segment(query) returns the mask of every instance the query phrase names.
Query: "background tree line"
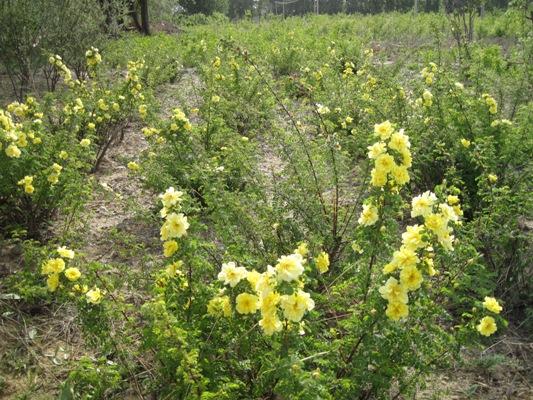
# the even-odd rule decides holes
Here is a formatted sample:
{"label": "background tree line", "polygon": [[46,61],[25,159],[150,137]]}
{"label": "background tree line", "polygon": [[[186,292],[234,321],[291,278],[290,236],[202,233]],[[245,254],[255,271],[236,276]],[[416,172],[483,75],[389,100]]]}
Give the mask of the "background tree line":
{"label": "background tree line", "polygon": [[[406,12],[416,9],[421,12],[438,12],[444,8],[449,9],[455,7],[460,7],[472,3],[484,4],[487,10],[508,7],[509,0],[488,0],[484,1],[468,0],[318,0],[318,12],[322,14],[351,13],[357,13],[370,14],[395,11],[400,12]],[[269,13],[291,15],[302,15],[316,12],[315,0],[178,0],[176,3],[183,7],[184,11],[189,14],[201,13],[208,15],[217,12],[225,14],[231,18],[241,18],[248,14],[262,14]]]}

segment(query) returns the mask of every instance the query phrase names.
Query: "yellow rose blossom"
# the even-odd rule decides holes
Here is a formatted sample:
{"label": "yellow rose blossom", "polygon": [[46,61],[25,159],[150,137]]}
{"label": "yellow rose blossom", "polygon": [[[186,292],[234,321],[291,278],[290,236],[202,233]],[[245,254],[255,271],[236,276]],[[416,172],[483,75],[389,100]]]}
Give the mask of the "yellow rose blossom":
{"label": "yellow rose blossom", "polygon": [[376,187],[383,187],[387,182],[387,172],[385,171],[378,171],[377,169],[373,169],[371,173],[371,184]]}
{"label": "yellow rose blossom", "polygon": [[423,216],[425,217],[429,215],[433,212],[433,206],[437,200],[436,195],[428,191],[426,191],[421,195],[417,196],[412,199],[412,206],[411,217],[414,218],[418,216]]}
{"label": "yellow rose blossom", "polygon": [[57,248],[57,253],[63,258],[73,259],[75,256],[75,252],[63,246]]}
{"label": "yellow rose blossom", "polygon": [[371,159],[377,159],[381,154],[385,153],[386,149],[386,144],[383,142],[377,142],[372,145],[367,147],[368,151],[368,157]]}
{"label": "yellow rose blossom", "polygon": [[329,269],[330,262],[328,253],[322,251],[317,257],[315,261],[318,269],[321,274],[322,274],[328,271]]}
{"label": "yellow rose blossom", "polygon": [[309,251],[308,248],[308,244],[305,242],[301,242],[298,247],[295,251],[295,253],[296,253],[303,257],[306,257]]}
{"label": "yellow rose blossom", "polygon": [[87,292],[86,295],[86,299],[87,303],[92,304],[99,304],[103,298],[103,294],[101,290],[97,287],[95,287]]}
{"label": "yellow rose blossom", "polygon": [[276,314],[272,313],[273,314],[264,314],[262,318],[259,322],[259,325],[267,336],[270,336],[276,332],[280,332],[283,328],[282,323],[279,319]]}
{"label": "yellow rose blossom", "polygon": [[424,227],[419,225],[415,225],[411,226],[407,226],[405,231],[402,235],[402,243],[407,249],[414,250],[425,246],[427,244],[423,241],[422,236],[424,232]]}
{"label": "yellow rose blossom", "polygon": [[470,141],[464,138],[463,137],[460,141],[462,146],[466,148],[470,147],[471,143]]}
{"label": "yellow rose blossom", "polygon": [[133,161],[129,162],[128,161],[127,168],[130,170],[135,172],[140,170],[140,168],[139,164]]}
{"label": "yellow rose blossom", "polygon": [[409,138],[408,136],[404,134],[403,130],[398,131],[400,132],[394,132],[391,136],[390,140],[388,144],[389,148],[398,151],[400,154],[410,148],[410,143]]}
{"label": "yellow rose blossom", "polygon": [[207,311],[209,315],[216,317],[224,316],[225,317],[231,317],[231,304],[230,300],[228,296],[222,296],[220,297],[216,297],[210,300],[207,306]]}
{"label": "yellow rose blossom", "polygon": [[492,297],[484,297],[483,307],[492,312],[498,314],[502,311],[502,307],[496,299]]}
{"label": "yellow rose blossom", "polygon": [[91,143],[90,139],[85,138],[80,141],[80,146],[84,148],[85,148],[89,147]]}
{"label": "yellow rose blossom", "polygon": [[447,201],[449,205],[455,205],[459,203],[459,197],[454,195],[448,195],[447,197]]}
{"label": "yellow rose blossom", "polygon": [[489,182],[493,184],[497,182],[498,180],[498,176],[494,174],[489,174],[488,177]]}
{"label": "yellow rose blossom", "polygon": [[165,274],[166,273],[168,277],[172,278],[176,276],[177,275],[183,275],[183,273],[181,270],[183,266],[183,261],[179,260],[169,265],[168,265],[165,270]]}
{"label": "yellow rose blossom", "polygon": [[358,223],[364,226],[369,226],[373,225],[378,221],[379,217],[378,208],[371,204],[365,204],[358,220]]}
{"label": "yellow rose blossom", "polygon": [[380,124],[375,124],[374,127],[374,131],[375,135],[381,138],[381,140],[385,140],[389,138],[393,132],[394,130],[391,123],[387,120],[388,121],[383,122]]}
{"label": "yellow rose blossom", "polygon": [[59,274],[57,273],[53,273],[48,276],[46,281],[48,290],[51,292],[55,292],[59,286]]}
{"label": "yellow rose blossom", "polygon": [[177,214],[175,213],[171,213],[167,215],[166,220],[161,229],[161,236],[162,240],[166,241],[168,239],[179,238],[185,235],[189,226],[189,224],[185,215],[181,213]]}
{"label": "yellow rose blossom", "polygon": [[169,240],[171,241],[166,241],[163,243],[164,255],[166,257],[170,257],[177,251],[179,247],[177,242],[174,240]]}
{"label": "yellow rose blossom", "polygon": [[46,275],[51,274],[57,274],[62,272],[65,268],[65,263],[63,259],[59,258],[55,258],[47,261],[43,264],[41,269],[41,273]]}
{"label": "yellow rose blossom", "polygon": [[401,269],[414,266],[420,261],[416,253],[412,249],[402,246],[400,250],[393,252],[393,258],[392,263]]}
{"label": "yellow rose blossom", "polygon": [[495,321],[493,317],[487,316],[483,317],[480,322],[476,328],[481,335],[486,336],[490,336],[497,331],[497,326]]}
{"label": "yellow rose blossom", "polygon": [[176,191],[173,187],[169,187],[165,192],[159,196],[164,207],[169,208],[181,202],[182,200],[183,192],[179,191]]}
{"label": "yellow rose blossom", "polygon": [[418,289],[421,285],[423,278],[421,272],[413,264],[402,269],[400,273],[400,282],[406,289],[410,291]]}
{"label": "yellow rose blossom", "polygon": [[386,154],[381,154],[376,160],[375,162],[375,166],[378,171],[388,172],[392,170],[396,165],[394,159],[391,155],[384,153]]}
{"label": "yellow rose blossom", "polygon": [[258,282],[261,277],[261,275],[258,271],[254,270],[247,272],[246,277],[247,280],[250,284],[253,289],[255,289]]}
{"label": "yellow rose blossom", "polygon": [[394,302],[392,303],[388,303],[388,305],[386,311],[386,316],[390,319],[396,321],[397,321],[408,316],[409,312],[408,306],[404,303],[398,302]]}
{"label": "yellow rose blossom", "polygon": [[244,267],[237,267],[234,262],[223,263],[221,270],[218,275],[218,280],[231,287],[235,287],[241,280],[246,278],[247,272]]}
{"label": "yellow rose blossom", "polygon": [[259,297],[255,295],[247,293],[240,293],[236,298],[236,309],[238,313],[243,314],[252,314],[256,312],[259,308]]}
{"label": "yellow rose blossom", "polygon": [[19,158],[21,154],[21,150],[15,145],[12,144],[7,147],[6,146],[5,152],[8,157],[13,158]]}
{"label": "yellow rose blossom", "polygon": [[280,304],[284,314],[285,318],[293,322],[299,322],[302,318],[305,312],[313,309],[315,305],[314,301],[310,297],[309,293],[304,292],[300,290],[298,292],[292,295],[285,295],[281,297]]}
{"label": "yellow rose blossom", "polygon": [[292,254],[288,256],[283,256],[279,258],[276,266],[275,267],[277,273],[278,279],[289,282],[295,280],[303,273],[304,269],[302,263],[303,259],[301,255],[297,254]]}
{"label": "yellow rose blossom", "polygon": [[391,302],[399,302],[404,304],[408,303],[408,292],[406,287],[404,286],[393,277],[390,277],[385,284],[379,288],[379,292],[383,298]]}
{"label": "yellow rose blossom", "polygon": [[70,281],[74,281],[78,280],[81,276],[81,273],[78,268],[72,267],[68,268],[64,271],[64,273],[65,277]]}
{"label": "yellow rose blossom", "polygon": [[280,301],[281,297],[279,293],[272,291],[260,296],[260,307],[262,315],[267,314],[273,313],[276,311],[276,307],[277,305]]}

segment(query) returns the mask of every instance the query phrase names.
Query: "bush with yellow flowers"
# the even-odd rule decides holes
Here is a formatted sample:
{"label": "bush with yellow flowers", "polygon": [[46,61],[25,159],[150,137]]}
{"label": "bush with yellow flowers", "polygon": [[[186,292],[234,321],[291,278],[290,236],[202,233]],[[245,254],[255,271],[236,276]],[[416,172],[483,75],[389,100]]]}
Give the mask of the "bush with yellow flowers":
{"label": "bush with yellow flowers", "polygon": [[0,109],[0,167],[2,171],[0,178],[0,223],[2,234],[9,236],[15,230],[21,229],[26,232],[21,236],[38,237],[45,226],[59,209],[75,212],[76,206],[87,196],[82,186],[85,179],[82,172],[90,162],[90,157],[83,145],[68,131],[63,129],[53,130],[49,122],[50,115],[46,106],[29,96],[24,103],[11,103],[4,109]]}
{"label": "bush with yellow flowers", "polygon": [[136,116],[147,117],[148,107],[143,92],[143,62],[130,62],[122,82],[116,85],[109,82],[99,74],[100,55],[98,49],[92,48],[87,51],[86,58],[88,74],[85,78],[76,78],[59,56],[51,56],[49,62],[57,69],[66,86],[64,91],[41,102],[29,96],[24,103],[15,102],[0,110],[0,165],[3,172],[0,178],[0,218],[3,233],[8,234],[11,230],[21,228],[32,238],[38,237],[42,230],[58,210],[70,213],[77,213],[88,194],[85,188],[87,171],[97,169],[109,146],[124,138],[125,129],[130,120]]}
{"label": "bush with yellow flowers", "polygon": [[[160,250],[139,272],[127,265],[122,274],[93,262],[79,267],[79,283],[71,282],[65,273],[70,264],[54,249],[43,263],[42,287],[56,288],[50,296],[75,301],[87,340],[97,352],[118,364],[125,384],[140,395],[185,399],[281,398],[286,399],[390,399],[413,396],[430,374],[458,360],[464,347],[485,344],[504,331],[514,300],[527,298],[525,271],[528,236],[519,229],[519,220],[527,211],[529,131],[531,105],[518,96],[514,106],[490,73],[475,68],[503,62],[502,58],[472,44],[472,64],[457,69],[455,54],[427,52],[414,58],[389,60],[384,49],[363,47],[364,39],[354,34],[355,20],[342,18],[336,22],[320,17],[294,21],[277,20],[256,24],[223,25],[228,35],[219,42],[220,29],[207,26],[192,28],[182,36],[183,63],[194,67],[202,82],[174,109],[163,119],[152,118],[148,103],[137,104],[150,148],[130,168],[161,196],[145,218],[156,223]],[[110,102],[99,94],[89,101],[104,118]],[[36,180],[28,174],[18,178],[20,189],[30,191]],[[519,73],[504,76],[516,87]],[[66,80],[69,73],[55,61]],[[520,289],[510,296],[508,287]]]}
{"label": "bush with yellow flowers", "polygon": [[50,63],[58,70],[69,90],[64,93],[61,102],[63,116],[61,121],[62,127],[72,130],[82,145],[96,154],[93,166],[93,171],[97,169],[110,146],[123,140],[128,123],[136,116],[142,119],[146,118],[148,114],[148,99],[144,94],[146,86],[144,80],[145,74],[144,61],[129,61],[125,72],[116,83],[101,73],[99,66],[103,60],[98,50],[94,47],[86,51],[87,76],[83,79],[74,79],[71,70],[62,61],[60,56],[50,57]]}

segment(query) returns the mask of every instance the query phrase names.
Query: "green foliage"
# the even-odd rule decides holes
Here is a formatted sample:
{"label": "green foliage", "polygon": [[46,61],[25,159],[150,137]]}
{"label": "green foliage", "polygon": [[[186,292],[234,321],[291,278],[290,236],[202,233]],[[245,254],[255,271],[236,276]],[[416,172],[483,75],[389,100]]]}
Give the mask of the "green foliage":
{"label": "green foliage", "polygon": [[[469,57],[464,57],[464,48],[447,48],[452,32],[440,29],[448,21],[442,15],[409,15],[389,14],[370,17],[309,17],[188,26],[177,40],[163,35],[147,38],[125,37],[106,47],[111,68],[124,69],[127,56],[145,54],[145,65],[130,64],[126,83],[109,84],[93,66],[94,92],[65,92],[64,103],[74,109],[78,95],[89,112],[80,116],[67,110],[62,118],[80,127],[78,140],[85,136],[89,121],[99,122],[91,138],[101,146],[114,120],[127,121],[138,106],[150,102],[137,89],[171,80],[179,91],[179,106],[160,115],[139,109],[149,148],[140,155],[140,178],[161,197],[144,218],[157,222],[164,257],[154,257],[146,270],[72,259],[51,248],[27,251],[35,275],[40,267],[55,298],[75,305],[84,338],[100,358],[80,361],[63,386],[62,396],[104,398],[129,385],[139,394],[178,399],[288,398],[293,399],[386,399],[412,396],[427,375],[457,360],[463,347],[490,340],[481,337],[504,331],[507,317],[530,313],[531,285],[528,270],[531,211],[530,189],[531,117],[529,42],[525,36],[505,52],[490,43],[468,44]],[[144,252],[131,237],[115,229],[110,236],[118,254]],[[74,281],[56,267],[58,257],[83,271]],[[19,103],[9,113],[19,118],[30,116],[17,130],[34,121],[31,101],[26,111]],[[123,113],[106,116],[106,106],[129,93]],[[481,36],[524,34],[518,23],[505,32],[493,32],[481,22]],[[389,39],[417,50],[403,55]],[[177,74],[177,61],[191,69]],[[502,361],[495,358],[484,360],[489,367]]]}
{"label": "green foliage", "polygon": [[36,76],[40,71],[46,78],[47,88],[52,91],[55,87],[54,73],[47,62],[49,54],[61,54],[66,62],[73,67],[78,77],[82,76],[85,71],[85,51],[92,46],[98,46],[102,38],[101,26],[105,19],[97,0],[62,0],[55,2],[53,7],[47,0],[17,0],[15,1],[1,1],[0,6],[0,23],[3,27],[0,33],[0,46],[2,50],[0,57],[0,61],[11,79],[14,92],[20,101],[29,93],[35,91]]}

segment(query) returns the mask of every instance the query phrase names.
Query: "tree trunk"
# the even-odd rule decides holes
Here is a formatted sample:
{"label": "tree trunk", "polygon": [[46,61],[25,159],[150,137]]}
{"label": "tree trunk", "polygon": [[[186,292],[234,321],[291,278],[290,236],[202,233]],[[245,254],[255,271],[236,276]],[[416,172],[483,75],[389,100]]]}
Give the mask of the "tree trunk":
{"label": "tree trunk", "polygon": [[149,17],[148,6],[148,0],[140,0],[141,10],[142,30],[142,32],[146,35],[150,35]]}

